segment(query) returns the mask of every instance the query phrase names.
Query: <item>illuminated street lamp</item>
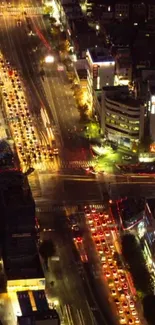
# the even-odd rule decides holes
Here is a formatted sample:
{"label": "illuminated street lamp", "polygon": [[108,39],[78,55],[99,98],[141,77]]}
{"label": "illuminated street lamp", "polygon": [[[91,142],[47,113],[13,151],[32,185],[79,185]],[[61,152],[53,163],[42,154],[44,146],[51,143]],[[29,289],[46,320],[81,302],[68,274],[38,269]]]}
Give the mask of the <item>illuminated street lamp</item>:
{"label": "illuminated street lamp", "polygon": [[100,29],[100,27],[97,23],[96,25],[96,31],[99,31]]}
{"label": "illuminated street lamp", "polygon": [[54,56],[50,55],[47,55],[44,60],[46,64],[47,63],[53,63],[54,61]]}

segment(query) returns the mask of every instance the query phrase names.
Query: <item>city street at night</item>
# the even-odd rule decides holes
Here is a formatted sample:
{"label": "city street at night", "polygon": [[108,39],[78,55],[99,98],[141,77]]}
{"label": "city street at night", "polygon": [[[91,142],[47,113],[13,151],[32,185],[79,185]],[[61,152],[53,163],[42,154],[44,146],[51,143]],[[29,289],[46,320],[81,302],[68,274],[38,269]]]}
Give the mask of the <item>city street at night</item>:
{"label": "city street at night", "polygon": [[[155,4],[149,0],[142,3],[138,1],[112,1],[50,0],[4,0],[0,5],[0,180],[0,199],[1,219],[0,242],[1,257],[0,262],[0,324],[9,325],[61,325],[155,325],[154,272],[155,268],[154,241],[155,227],[154,218],[155,176],[155,137],[154,126],[155,106],[154,83],[154,54],[152,32],[155,28]],[[152,214],[149,204],[152,199]],[[143,42],[148,53],[145,53]]]}

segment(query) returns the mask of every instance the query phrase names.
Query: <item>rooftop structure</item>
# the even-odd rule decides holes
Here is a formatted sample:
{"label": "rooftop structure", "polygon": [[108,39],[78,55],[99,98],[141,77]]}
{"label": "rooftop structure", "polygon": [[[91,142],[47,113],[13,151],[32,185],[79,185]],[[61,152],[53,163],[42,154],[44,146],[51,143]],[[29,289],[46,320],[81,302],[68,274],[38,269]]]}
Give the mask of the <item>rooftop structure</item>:
{"label": "rooftop structure", "polygon": [[60,325],[60,322],[58,314],[56,310],[54,309],[49,309],[49,306],[45,295],[45,291],[43,290],[28,291],[26,290],[27,291],[22,291],[16,292],[18,293],[14,295],[14,300],[12,300],[12,301],[16,315],[18,319],[18,324],[21,325],[36,325],[34,324],[43,325]]}

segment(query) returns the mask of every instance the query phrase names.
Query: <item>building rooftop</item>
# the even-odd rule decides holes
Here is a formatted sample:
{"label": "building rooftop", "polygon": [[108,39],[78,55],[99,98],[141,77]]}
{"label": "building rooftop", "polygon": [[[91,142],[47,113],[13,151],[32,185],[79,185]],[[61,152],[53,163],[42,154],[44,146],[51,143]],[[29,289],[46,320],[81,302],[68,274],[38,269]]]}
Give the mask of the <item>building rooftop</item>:
{"label": "building rooftop", "polygon": [[91,58],[94,63],[103,62],[108,62],[106,61],[114,62],[114,58],[110,55],[108,50],[104,48],[100,48],[96,47],[98,48],[89,48],[89,50],[88,50],[90,54]]}
{"label": "building rooftop", "polygon": [[[27,178],[20,171],[14,170],[0,171],[0,202],[1,212],[0,216],[1,226],[1,232],[3,232],[5,227],[7,226],[11,232],[11,227],[15,227],[14,228],[22,226],[22,227],[26,226],[26,223],[30,222],[31,217],[35,216],[35,205],[30,188],[28,182]],[[31,221],[32,224],[32,218]]]}
{"label": "building rooftop", "polygon": [[131,106],[133,108],[138,108],[139,110],[141,103],[142,105],[142,101],[138,99],[136,99],[129,94],[128,86],[110,86],[112,87],[106,86],[108,87],[103,87],[103,91],[105,91],[106,95],[106,97],[112,100],[117,101],[122,104],[126,105],[127,106]]}
{"label": "building rooftop", "polygon": [[2,252],[4,263],[4,267],[8,280],[23,279],[43,278],[44,277],[38,254],[36,243],[34,238],[27,234],[22,234],[24,235],[15,235],[6,237],[5,243]]}
{"label": "building rooftop", "polygon": [[19,304],[22,316],[18,318],[18,324],[23,325],[32,325],[36,324],[41,325],[60,325],[60,321],[59,316],[56,310],[52,309],[49,309],[45,293],[45,291],[41,290],[36,290],[34,291],[25,291],[17,292],[17,297]]}

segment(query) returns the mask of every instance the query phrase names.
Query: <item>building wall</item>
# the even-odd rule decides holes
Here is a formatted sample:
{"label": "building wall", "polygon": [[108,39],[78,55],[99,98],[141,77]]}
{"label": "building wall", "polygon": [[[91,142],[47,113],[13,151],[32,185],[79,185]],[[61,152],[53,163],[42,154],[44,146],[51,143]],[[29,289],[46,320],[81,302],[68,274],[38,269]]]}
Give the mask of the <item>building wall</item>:
{"label": "building wall", "polygon": [[87,53],[86,57],[88,62],[91,79],[92,79],[93,89],[96,90],[102,89],[105,86],[113,86],[114,84],[115,66],[115,62],[113,61],[93,62],[90,56],[89,51],[87,51]]}

